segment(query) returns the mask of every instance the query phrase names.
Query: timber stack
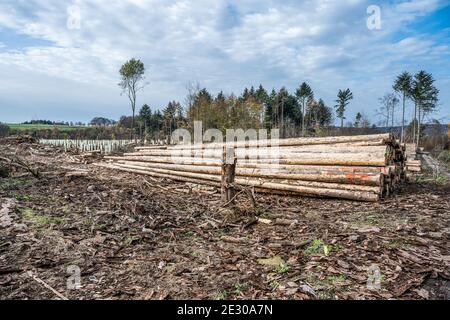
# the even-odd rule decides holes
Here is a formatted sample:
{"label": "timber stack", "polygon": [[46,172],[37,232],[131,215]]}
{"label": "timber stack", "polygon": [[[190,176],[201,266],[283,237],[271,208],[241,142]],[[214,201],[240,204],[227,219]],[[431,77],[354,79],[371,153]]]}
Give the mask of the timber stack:
{"label": "timber stack", "polygon": [[406,144],[405,146],[406,148],[405,153],[406,157],[405,166],[406,174],[408,175],[420,173],[422,170],[422,162],[417,153],[416,146],[415,144]]}
{"label": "timber stack", "polygon": [[135,152],[122,154],[124,156],[106,156],[108,162],[96,164],[103,167],[174,180],[220,187],[223,173],[222,165],[231,149],[236,161],[234,184],[240,188],[251,187],[257,191],[275,194],[339,198],[364,201],[375,201],[390,195],[405,177],[405,148],[400,145],[391,134],[370,135],[309,138],[296,138],[273,140],[254,140],[229,143],[213,143],[161,146],[140,146],[135,148]]}

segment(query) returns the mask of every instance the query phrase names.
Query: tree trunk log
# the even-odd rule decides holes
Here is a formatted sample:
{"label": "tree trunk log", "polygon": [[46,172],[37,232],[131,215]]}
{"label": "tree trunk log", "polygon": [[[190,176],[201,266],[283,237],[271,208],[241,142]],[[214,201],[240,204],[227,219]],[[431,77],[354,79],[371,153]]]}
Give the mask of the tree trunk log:
{"label": "tree trunk log", "polygon": [[[236,168],[236,175],[241,176],[278,179],[313,181],[335,183],[363,185],[374,186],[380,186],[382,181],[380,169],[372,167],[372,171],[360,173],[356,171],[339,171],[339,166],[334,169],[328,171],[317,169],[317,171],[309,170],[288,170],[280,168],[266,169]],[[221,174],[221,168],[218,166],[204,166],[186,165],[166,164],[126,161],[121,160],[117,163],[127,165],[136,166],[144,168],[163,169],[196,173],[213,174]]]}
{"label": "tree trunk log", "polygon": [[211,148],[222,149],[223,145],[237,147],[262,146],[270,146],[274,145],[283,146],[291,146],[312,145],[325,144],[348,143],[354,142],[383,141],[383,143],[388,143],[392,142],[393,138],[392,134],[387,133],[385,134],[351,136],[328,137],[310,138],[297,138],[266,140],[254,140],[223,143],[212,143],[179,145],[171,147],[173,149],[185,149],[186,147],[190,149],[202,149]]}
{"label": "tree trunk log", "polygon": [[[274,141],[269,140],[261,141],[256,140],[231,143],[217,143],[169,146],[147,146],[135,148],[136,152],[127,153],[120,157],[104,157],[114,163],[111,165],[103,165],[111,168],[181,181],[221,186],[223,199],[228,204],[235,197],[234,186],[249,186],[259,191],[280,194],[296,194],[323,197],[333,197],[357,200],[376,201],[379,197],[389,195],[405,177],[407,168],[413,170],[417,167],[416,162],[406,162],[405,146],[398,143],[391,134],[380,134],[380,135],[314,138],[297,138]],[[233,155],[233,160],[227,159],[227,154]]]}
{"label": "tree trunk log", "polygon": [[227,150],[224,146],[223,155],[223,163],[221,169],[221,179],[222,201],[227,205],[234,205],[235,201],[235,192],[234,185],[236,164],[236,160],[233,148],[228,148]]}

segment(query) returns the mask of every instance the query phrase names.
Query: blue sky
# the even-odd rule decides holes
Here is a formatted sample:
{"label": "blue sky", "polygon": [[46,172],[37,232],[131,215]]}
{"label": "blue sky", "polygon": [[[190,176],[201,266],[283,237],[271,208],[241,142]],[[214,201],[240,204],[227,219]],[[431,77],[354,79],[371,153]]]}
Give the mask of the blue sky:
{"label": "blue sky", "polygon": [[[140,58],[146,64],[148,85],[138,98],[138,104],[148,103],[153,110],[162,108],[171,100],[185,101],[187,83],[195,80],[212,92],[241,93],[245,86],[257,86],[261,83],[269,90],[283,86],[292,91],[304,80],[311,84],[317,98],[323,98],[328,105],[333,106],[337,91],[348,87],[353,91],[354,99],[348,107],[347,118],[352,120],[357,112],[363,112],[377,123],[376,110],[379,106],[378,98],[391,91],[392,82],[401,71],[406,70],[413,73],[421,69],[433,72],[441,99],[439,111],[430,117],[450,122],[450,1],[430,0],[391,1],[331,0],[282,1],[268,0],[229,1],[223,0],[172,1],[154,0],[76,0],[70,1],[30,0],[26,1],[2,0],[0,5],[0,122],[20,122],[32,119],[45,119],[71,121],[88,121],[96,115],[115,119],[130,113],[128,100],[120,95],[118,71],[122,63],[132,57]],[[367,9],[371,5],[378,5],[381,11],[381,30],[369,30],[366,25]],[[411,116],[412,104],[408,104],[407,118]]]}

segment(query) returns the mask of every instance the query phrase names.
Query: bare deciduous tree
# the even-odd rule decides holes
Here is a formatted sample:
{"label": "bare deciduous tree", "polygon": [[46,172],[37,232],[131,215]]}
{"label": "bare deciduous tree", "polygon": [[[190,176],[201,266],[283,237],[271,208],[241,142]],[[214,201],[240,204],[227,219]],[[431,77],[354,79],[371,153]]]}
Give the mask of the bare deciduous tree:
{"label": "bare deciduous tree", "polygon": [[125,93],[129,99],[131,104],[132,112],[132,121],[131,128],[132,132],[131,134],[133,139],[134,133],[134,124],[136,104],[137,92],[141,90],[146,85],[143,83],[144,79],[145,68],[143,62],[137,59],[133,58],[122,65],[119,71],[121,78],[119,85],[122,89],[122,94]]}
{"label": "bare deciduous tree", "polygon": [[392,129],[394,125],[395,113],[395,109],[397,105],[399,102],[399,100],[394,93],[386,93],[382,98],[378,98],[381,105],[376,114],[382,117],[382,122],[381,122],[383,126],[388,127],[392,130]]}
{"label": "bare deciduous tree", "polygon": [[406,99],[411,95],[412,83],[412,75],[405,71],[398,76],[394,83],[393,88],[395,91],[402,94],[402,111],[401,134],[401,143],[403,143],[405,139],[404,138],[404,134],[405,112],[405,107]]}

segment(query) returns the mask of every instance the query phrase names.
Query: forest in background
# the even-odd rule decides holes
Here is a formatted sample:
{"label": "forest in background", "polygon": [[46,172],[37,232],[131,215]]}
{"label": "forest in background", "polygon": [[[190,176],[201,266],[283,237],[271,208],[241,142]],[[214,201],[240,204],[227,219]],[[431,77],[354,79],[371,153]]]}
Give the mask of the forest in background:
{"label": "forest in background", "polygon": [[[176,129],[183,128],[193,130],[194,121],[202,121],[203,131],[212,128],[224,131],[229,128],[246,130],[251,129],[278,129],[281,138],[313,136],[332,136],[392,132],[402,141],[412,143],[421,143],[428,149],[434,149],[437,145],[441,149],[448,148],[448,136],[439,121],[435,120],[425,126],[425,121],[437,110],[439,90],[435,87],[433,75],[424,71],[420,71],[413,75],[405,71],[397,76],[392,86],[393,91],[385,94],[379,100],[380,107],[376,111],[381,126],[377,127],[363,111],[357,112],[354,119],[346,118],[347,108],[353,98],[353,94],[349,88],[338,90],[334,106],[328,106],[321,97],[316,97],[312,88],[304,81],[293,92],[289,92],[286,88],[267,90],[261,85],[244,89],[240,95],[220,93],[214,95],[194,81],[186,86],[187,94],[183,104],[178,101],[170,101],[166,107],[154,110],[147,103],[138,108],[136,104],[138,92],[146,86],[144,64],[138,59],[129,59],[119,70],[121,80],[119,84],[123,95],[127,96],[131,104],[132,116],[123,116],[117,121],[102,117],[95,117],[87,124],[79,122],[55,122],[47,120],[32,120],[19,125],[0,124],[0,136],[22,133],[29,134],[38,138],[57,139],[126,139],[133,138],[145,141],[169,142],[172,134]],[[411,107],[412,102],[414,114],[413,119],[405,119],[405,109]],[[333,125],[337,119],[341,126]],[[395,126],[400,120],[402,125]]]}

